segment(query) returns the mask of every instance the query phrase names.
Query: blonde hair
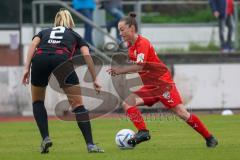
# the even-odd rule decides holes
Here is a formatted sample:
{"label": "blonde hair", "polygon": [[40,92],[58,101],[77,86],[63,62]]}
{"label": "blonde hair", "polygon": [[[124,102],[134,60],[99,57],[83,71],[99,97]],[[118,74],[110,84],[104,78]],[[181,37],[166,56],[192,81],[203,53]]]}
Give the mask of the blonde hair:
{"label": "blonde hair", "polygon": [[75,27],[75,24],[72,17],[70,12],[66,9],[60,9],[57,13],[55,17],[54,25],[55,27],[60,26],[66,27],[67,28],[71,28]]}

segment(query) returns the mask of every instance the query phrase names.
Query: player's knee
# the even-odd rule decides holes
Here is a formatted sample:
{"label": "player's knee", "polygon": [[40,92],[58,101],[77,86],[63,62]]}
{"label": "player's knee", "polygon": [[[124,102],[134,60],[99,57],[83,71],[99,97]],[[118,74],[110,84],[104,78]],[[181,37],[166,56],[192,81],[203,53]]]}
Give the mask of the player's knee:
{"label": "player's knee", "polygon": [[125,112],[126,111],[130,108],[132,107],[132,106],[128,104],[128,103],[124,101],[123,103],[122,101],[122,105]]}
{"label": "player's knee", "polygon": [[82,100],[77,98],[71,98],[73,99],[69,99],[69,102],[72,108],[83,105]]}
{"label": "player's knee", "polygon": [[125,101],[125,105],[128,106],[135,106],[136,104],[136,99],[133,97],[132,96],[128,97]]}
{"label": "player's knee", "polygon": [[185,121],[189,119],[190,115],[190,113],[185,110],[186,111],[180,111],[179,114],[178,114],[181,119],[185,120]]}
{"label": "player's knee", "polygon": [[181,119],[186,120],[190,117],[190,114],[182,105],[180,106],[175,107],[174,111]]}
{"label": "player's knee", "polygon": [[188,112],[179,112],[181,113],[177,115],[182,119],[185,120],[185,121],[189,119],[190,115]]}
{"label": "player's knee", "polygon": [[127,103],[126,102],[122,102],[122,104],[121,104],[124,110],[126,111],[128,107]]}

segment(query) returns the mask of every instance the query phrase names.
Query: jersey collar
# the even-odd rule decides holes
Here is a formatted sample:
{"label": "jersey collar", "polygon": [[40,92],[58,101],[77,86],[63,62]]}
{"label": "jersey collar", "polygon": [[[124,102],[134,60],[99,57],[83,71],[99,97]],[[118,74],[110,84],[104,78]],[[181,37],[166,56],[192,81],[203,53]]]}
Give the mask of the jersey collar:
{"label": "jersey collar", "polygon": [[136,44],[140,41],[141,37],[142,36],[138,34],[137,36],[138,36],[134,44],[132,44],[128,42],[128,48],[135,46],[136,46]]}

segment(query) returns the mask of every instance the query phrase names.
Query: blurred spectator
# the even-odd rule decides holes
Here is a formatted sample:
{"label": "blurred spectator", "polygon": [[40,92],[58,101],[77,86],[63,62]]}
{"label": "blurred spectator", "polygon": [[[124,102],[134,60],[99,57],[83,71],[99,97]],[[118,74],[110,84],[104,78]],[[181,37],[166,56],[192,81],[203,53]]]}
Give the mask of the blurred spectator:
{"label": "blurred spectator", "polygon": [[[226,52],[233,52],[234,50],[232,42],[232,37],[234,29],[234,0],[209,0],[209,2],[213,12],[213,15],[217,18],[218,18],[219,31],[219,35],[221,46],[221,51],[225,53]],[[224,32],[225,24],[228,28],[227,40],[225,40],[224,36]]]}
{"label": "blurred spectator", "polygon": [[[72,4],[74,9],[78,11],[78,12],[82,14],[90,20],[93,21],[93,12],[96,6],[95,0],[72,0]],[[85,31],[84,35],[84,39],[89,43],[92,45],[93,45],[92,36],[92,26],[85,22],[84,23]]]}
{"label": "blurred spectator", "polygon": [[121,36],[119,34],[118,27],[118,23],[120,19],[124,17],[124,15],[122,7],[122,0],[100,0],[101,4],[102,4],[102,8],[104,8],[105,9],[107,13],[111,15],[113,19],[107,22],[106,27],[106,28],[109,33],[111,32],[111,28],[115,27],[116,29],[116,36],[119,41],[121,41]]}

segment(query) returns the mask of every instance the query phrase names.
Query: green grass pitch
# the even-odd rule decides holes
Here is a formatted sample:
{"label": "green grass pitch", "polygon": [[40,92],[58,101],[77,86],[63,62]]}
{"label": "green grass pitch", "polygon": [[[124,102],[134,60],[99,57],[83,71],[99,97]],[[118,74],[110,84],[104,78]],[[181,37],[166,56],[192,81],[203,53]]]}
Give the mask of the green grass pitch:
{"label": "green grass pitch", "polygon": [[87,153],[83,138],[77,127],[76,122],[66,122],[58,120],[53,120],[49,122],[50,135],[53,141],[53,146],[50,150],[50,153],[46,155],[39,154],[40,135],[34,122],[0,122],[0,160],[68,160],[97,160],[138,160],[142,159],[155,160],[205,160],[215,160],[219,159],[224,160],[234,160],[239,159],[240,153],[240,115],[229,116],[211,115],[201,115],[200,117],[204,123],[208,126],[209,130],[213,132],[219,141],[219,146],[216,148],[207,148],[203,139],[199,134],[195,132],[187,125],[178,119],[171,118],[169,119],[151,118],[147,120],[148,127],[151,131],[152,140],[142,143],[132,150],[120,150],[115,144],[114,138],[118,130],[125,128],[129,128],[134,130],[133,125],[127,119],[119,117],[115,118],[101,118],[92,120],[93,135],[96,143],[100,146],[104,148],[106,152],[101,154],[91,154]]}

